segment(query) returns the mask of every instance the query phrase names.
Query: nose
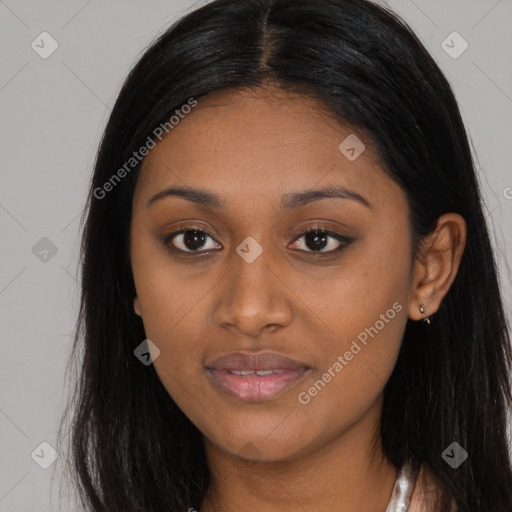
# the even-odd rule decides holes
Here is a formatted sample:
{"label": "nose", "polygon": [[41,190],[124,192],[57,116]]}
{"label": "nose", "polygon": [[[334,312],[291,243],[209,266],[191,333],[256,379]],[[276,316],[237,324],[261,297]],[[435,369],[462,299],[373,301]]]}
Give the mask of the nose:
{"label": "nose", "polygon": [[265,251],[252,263],[247,262],[235,253],[231,271],[222,281],[218,288],[218,294],[219,298],[214,313],[216,324],[237,334],[241,333],[246,336],[257,337],[265,331],[271,332],[289,325],[293,317],[292,300],[293,295],[292,286],[287,285],[283,270],[272,264]]}

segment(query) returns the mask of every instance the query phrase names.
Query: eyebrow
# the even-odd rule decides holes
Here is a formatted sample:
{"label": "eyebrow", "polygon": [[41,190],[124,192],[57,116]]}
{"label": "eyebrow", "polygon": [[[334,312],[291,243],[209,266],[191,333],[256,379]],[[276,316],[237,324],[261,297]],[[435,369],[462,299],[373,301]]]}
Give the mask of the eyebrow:
{"label": "eyebrow", "polygon": [[[368,208],[372,209],[372,204],[358,193],[354,191],[341,186],[334,185],[321,188],[301,191],[284,194],[281,203],[281,209],[285,211],[302,207],[314,202],[329,198],[345,199],[356,201]],[[154,195],[147,203],[145,207],[149,207],[156,202],[164,198],[173,196],[182,198],[186,200],[207,208],[214,209],[223,209],[227,203],[216,194],[207,190],[185,186],[171,186]]]}

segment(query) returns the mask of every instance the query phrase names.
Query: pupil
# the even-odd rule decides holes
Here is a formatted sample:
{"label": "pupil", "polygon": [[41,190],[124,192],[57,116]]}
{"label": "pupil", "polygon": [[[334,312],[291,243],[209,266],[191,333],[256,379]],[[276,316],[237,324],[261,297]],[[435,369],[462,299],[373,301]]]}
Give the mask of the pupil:
{"label": "pupil", "polygon": [[[309,249],[321,249],[325,247],[325,244],[327,236],[326,234],[317,232],[312,232],[306,235],[306,245],[307,245]],[[317,245],[316,245],[320,240],[323,245],[322,244],[322,248]],[[311,240],[313,243],[311,246],[309,243]]]}
{"label": "pupil", "polygon": [[[188,231],[184,233],[184,243],[187,248],[191,250],[195,250],[199,248],[204,244],[206,236],[205,233],[198,231]],[[197,244],[198,238],[200,241],[199,247],[193,244]]]}

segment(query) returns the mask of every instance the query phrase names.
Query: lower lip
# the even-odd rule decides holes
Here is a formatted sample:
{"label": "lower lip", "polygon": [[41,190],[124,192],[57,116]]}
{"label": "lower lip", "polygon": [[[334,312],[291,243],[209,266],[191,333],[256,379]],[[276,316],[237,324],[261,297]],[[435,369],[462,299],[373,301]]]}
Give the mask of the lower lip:
{"label": "lower lip", "polygon": [[295,370],[285,370],[281,373],[277,373],[265,376],[254,374],[243,376],[236,375],[226,370],[214,369],[208,369],[211,380],[218,388],[230,395],[247,402],[258,402],[273,399],[299,382],[309,370],[306,367]]}

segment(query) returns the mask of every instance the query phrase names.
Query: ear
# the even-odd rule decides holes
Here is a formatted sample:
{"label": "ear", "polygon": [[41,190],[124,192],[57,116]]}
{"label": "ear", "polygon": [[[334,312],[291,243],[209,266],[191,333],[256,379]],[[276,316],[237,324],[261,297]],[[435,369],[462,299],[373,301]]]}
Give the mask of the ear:
{"label": "ear", "polygon": [[140,303],[138,297],[135,297],[134,300],[134,309],[135,313],[139,316],[142,316],[140,305]]}
{"label": "ear", "polygon": [[[454,213],[446,213],[439,218],[434,232],[427,236],[422,244],[414,264],[413,275],[408,307],[408,316],[413,320],[421,320],[426,315],[431,315],[438,310],[443,299],[455,279],[466,244],[467,234],[466,222],[461,215]],[[425,313],[420,313],[420,304],[424,305]]]}

